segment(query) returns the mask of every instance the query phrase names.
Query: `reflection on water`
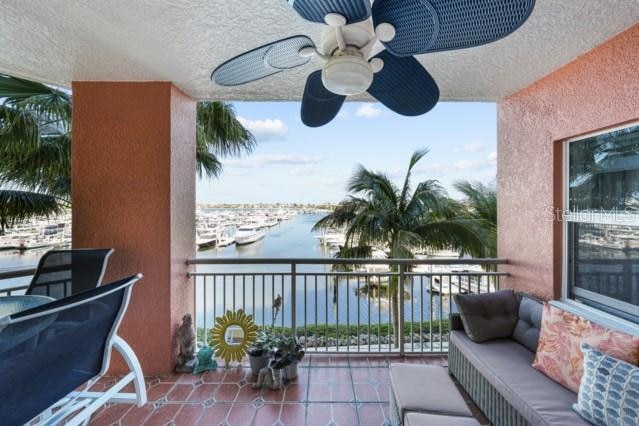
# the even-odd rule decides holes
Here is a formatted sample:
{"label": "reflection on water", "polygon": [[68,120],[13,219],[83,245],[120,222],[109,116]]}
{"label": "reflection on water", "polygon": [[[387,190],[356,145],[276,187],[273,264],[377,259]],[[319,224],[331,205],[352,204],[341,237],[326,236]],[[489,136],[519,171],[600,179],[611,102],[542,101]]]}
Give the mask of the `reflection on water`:
{"label": "reflection on water", "polygon": [[[278,317],[278,325],[290,326],[292,322],[292,289],[290,277],[282,273],[290,273],[290,265],[198,265],[197,272],[207,272],[221,274],[216,277],[206,277],[206,298],[204,294],[204,280],[200,276],[196,289],[198,327],[203,325],[206,299],[206,322],[209,327],[213,324],[214,317],[222,314],[225,309],[243,309],[252,315],[258,324],[270,325],[273,317],[272,300],[278,293],[283,296],[283,311]],[[334,277],[322,275],[330,271],[330,265],[298,265],[295,297],[297,326],[316,324],[365,325],[390,322],[388,285],[382,285],[369,296],[365,290],[370,282],[364,278],[341,278],[336,283]],[[198,252],[198,258],[292,258],[327,258],[332,256],[311,233],[311,227],[323,216],[318,213],[298,216],[271,229],[265,238],[253,244],[242,246],[232,246]],[[412,286],[406,285],[404,312],[406,321],[430,321],[432,311],[433,319],[446,318],[451,304],[448,297],[444,297],[441,304],[439,296],[433,296],[433,307],[429,306],[428,280],[415,278]],[[241,274],[234,277],[225,274]]]}
{"label": "reflection on water", "polygon": [[569,281],[575,287],[595,292],[639,307],[639,227],[623,225],[611,225],[580,223],[569,223]]}

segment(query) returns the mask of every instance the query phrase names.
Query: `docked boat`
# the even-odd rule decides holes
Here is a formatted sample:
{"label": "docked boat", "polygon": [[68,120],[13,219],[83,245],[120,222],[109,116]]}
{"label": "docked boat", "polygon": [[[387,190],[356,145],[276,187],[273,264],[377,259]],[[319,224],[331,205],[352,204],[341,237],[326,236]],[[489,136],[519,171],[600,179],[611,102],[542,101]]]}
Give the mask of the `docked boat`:
{"label": "docked boat", "polygon": [[235,238],[231,236],[221,236],[217,243],[218,248],[219,247],[225,247],[231,245],[235,243]]}
{"label": "docked boat", "polygon": [[235,237],[235,243],[238,245],[244,245],[253,243],[261,239],[266,235],[266,231],[258,225],[243,225],[238,228],[237,234],[236,232]]}

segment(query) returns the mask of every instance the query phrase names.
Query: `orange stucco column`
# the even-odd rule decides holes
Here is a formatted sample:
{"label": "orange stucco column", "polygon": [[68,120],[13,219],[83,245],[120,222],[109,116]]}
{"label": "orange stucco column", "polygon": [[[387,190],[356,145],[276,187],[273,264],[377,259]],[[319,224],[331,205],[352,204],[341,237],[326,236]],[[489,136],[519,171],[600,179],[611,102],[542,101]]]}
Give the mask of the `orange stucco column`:
{"label": "orange stucco column", "polygon": [[116,250],[110,261],[105,282],[140,272],[145,277],[135,286],[127,313],[119,334],[132,346],[141,362],[145,375],[168,373],[172,370],[177,349],[172,335],[184,314],[193,312],[193,287],[187,278],[186,260],[194,255],[195,239],[195,158],[196,103],[169,82],[73,82],[72,207],[73,248],[111,247]]}
{"label": "orange stucco column", "polygon": [[561,297],[562,278],[563,244],[562,223],[554,219],[556,209],[562,209],[563,160],[562,145],[566,139],[639,120],[639,80],[637,72],[639,66],[639,23],[519,92],[501,101],[498,107],[498,163],[497,170],[498,216],[498,256],[509,259],[510,264],[502,268],[511,274],[504,282],[505,286],[532,293],[546,299]]}

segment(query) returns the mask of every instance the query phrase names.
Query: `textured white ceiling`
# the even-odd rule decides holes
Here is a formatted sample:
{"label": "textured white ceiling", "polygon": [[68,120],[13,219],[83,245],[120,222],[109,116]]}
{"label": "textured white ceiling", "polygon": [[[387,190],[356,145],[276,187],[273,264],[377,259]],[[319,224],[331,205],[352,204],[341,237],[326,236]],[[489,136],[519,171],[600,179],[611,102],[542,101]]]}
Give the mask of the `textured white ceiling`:
{"label": "textured white ceiling", "polygon": [[[69,87],[72,80],[121,80],[125,81],[162,80],[172,81],[196,99],[237,100],[300,100],[307,74],[320,67],[318,63],[312,62],[300,68],[240,87],[223,88],[209,81],[210,72],[226,59],[268,42],[296,34],[307,34],[318,43],[321,25],[306,22],[288,7],[285,0],[45,0],[0,0],[0,72]],[[439,84],[443,100],[496,101],[524,87],[639,21],[639,0],[538,0],[533,14],[524,26],[507,38],[486,46],[458,51],[421,55],[419,59]]]}

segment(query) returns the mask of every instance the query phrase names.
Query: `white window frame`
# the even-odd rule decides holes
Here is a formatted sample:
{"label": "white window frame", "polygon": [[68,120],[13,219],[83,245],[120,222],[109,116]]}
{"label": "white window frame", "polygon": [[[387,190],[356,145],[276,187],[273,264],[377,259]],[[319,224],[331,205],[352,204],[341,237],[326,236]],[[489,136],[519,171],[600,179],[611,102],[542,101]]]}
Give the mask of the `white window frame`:
{"label": "white window frame", "polygon": [[[571,298],[568,279],[568,227],[571,222],[635,226],[639,227],[639,212],[635,214],[629,213],[623,213],[623,222],[611,220],[608,215],[600,213],[570,213],[569,194],[569,177],[570,163],[569,148],[571,143],[578,142],[600,135],[639,126],[639,121],[620,125],[568,139],[562,142],[563,163],[562,178],[563,199],[562,236],[562,300],[569,303],[583,304],[578,300]],[[639,307],[601,294],[582,289],[577,289],[572,292],[593,301],[630,314],[639,317]],[[613,315],[606,312],[600,311],[605,315]]]}

